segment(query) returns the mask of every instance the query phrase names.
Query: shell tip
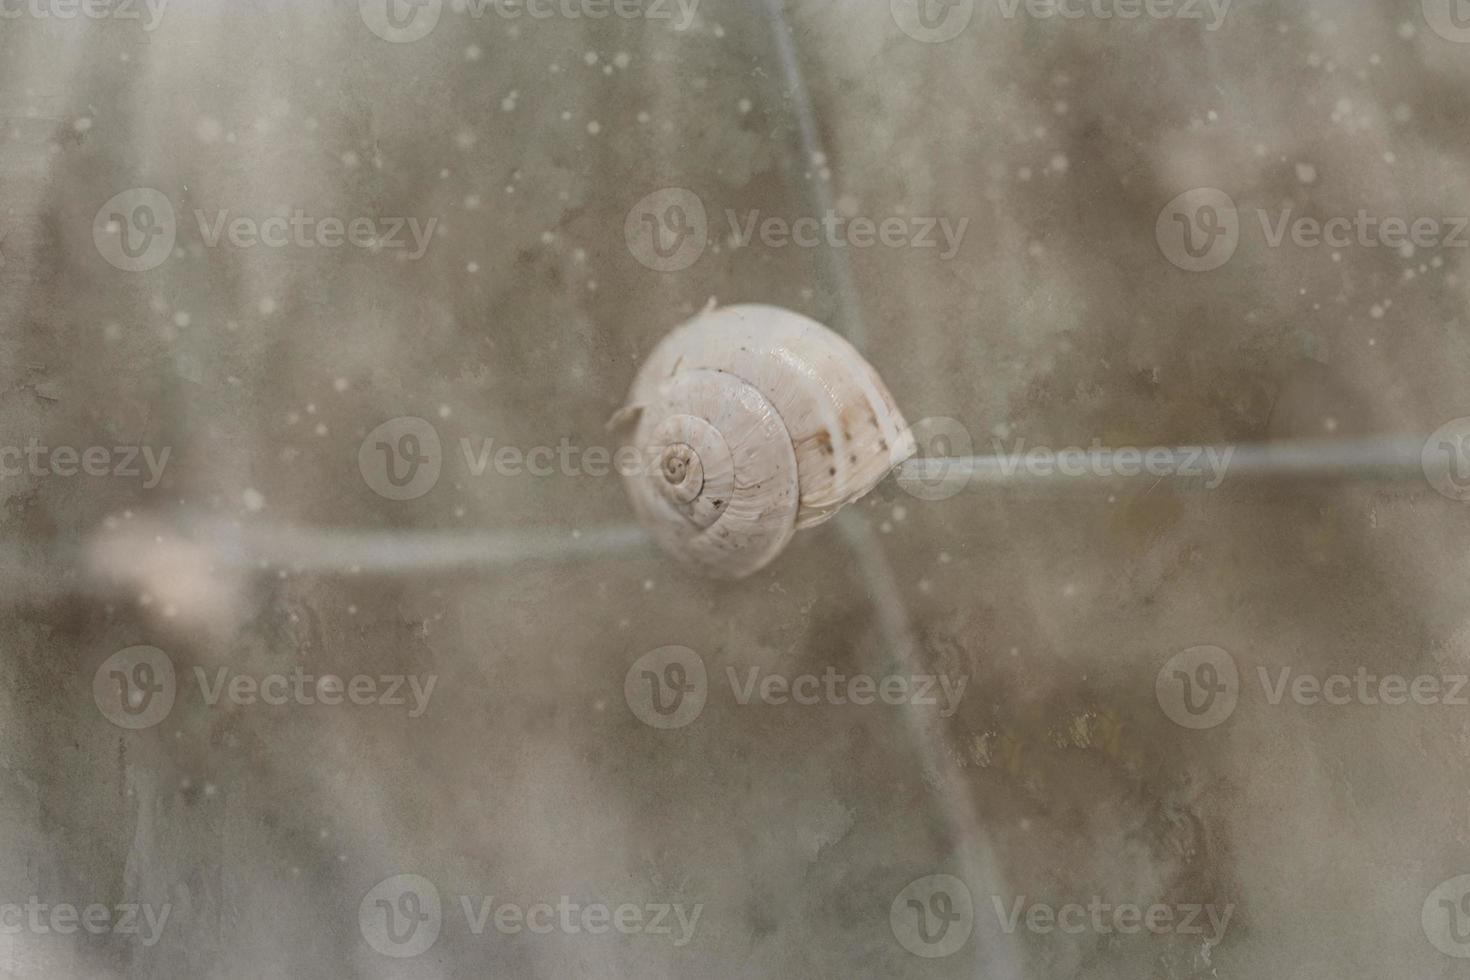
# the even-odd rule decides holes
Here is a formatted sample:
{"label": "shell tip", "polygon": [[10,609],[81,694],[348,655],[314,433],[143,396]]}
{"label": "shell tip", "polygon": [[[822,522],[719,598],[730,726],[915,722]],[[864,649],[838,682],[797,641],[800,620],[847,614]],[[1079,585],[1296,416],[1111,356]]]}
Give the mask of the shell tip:
{"label": "shell tip", "polygon": [[635,423],[645,408],[641,405],[628,405],[615,412],[604,424],[605,431],[612,432],[621,430]]}

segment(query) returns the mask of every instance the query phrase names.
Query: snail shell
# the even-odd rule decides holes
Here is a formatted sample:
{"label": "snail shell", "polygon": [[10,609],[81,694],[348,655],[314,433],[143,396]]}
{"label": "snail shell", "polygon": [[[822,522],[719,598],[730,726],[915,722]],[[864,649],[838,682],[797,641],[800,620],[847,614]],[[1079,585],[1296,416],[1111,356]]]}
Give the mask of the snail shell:
{"label": "snail shell", "polygon": [[657,346],[637,375],[627,404],[613,423],[637,421],[633,442],[644,465],[626,477],[635,512],[666,551],[709,576],[733,579],[750,575],[774,560],[797,530],[818,525],[867,492],[916,450],[913,435],[876,371],[841,337],[806,316],[771,306],[741,305],[709,311],[669,333]]}

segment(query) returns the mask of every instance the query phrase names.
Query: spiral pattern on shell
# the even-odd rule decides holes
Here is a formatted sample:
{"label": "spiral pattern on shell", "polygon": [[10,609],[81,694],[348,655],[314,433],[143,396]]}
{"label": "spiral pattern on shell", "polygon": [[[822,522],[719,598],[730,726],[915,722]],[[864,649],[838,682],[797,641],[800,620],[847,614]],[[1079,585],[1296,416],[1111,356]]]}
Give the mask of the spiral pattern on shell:
{"label": "spiral pattern on shell", "polygon": [[822,523],[847,504],[868,493],[891,469],[915,453],[913,436],[878,374],[849,343],[817,322],[793,312],[769,306],[743,305],[709,311],[673,331],[659,343],[639,372],[621,418],[637,418],[633,441],[647,465],[626,479],[636,513],[664,550],[707,575],[740,579],[766,566],[782,551],[796,531]]}

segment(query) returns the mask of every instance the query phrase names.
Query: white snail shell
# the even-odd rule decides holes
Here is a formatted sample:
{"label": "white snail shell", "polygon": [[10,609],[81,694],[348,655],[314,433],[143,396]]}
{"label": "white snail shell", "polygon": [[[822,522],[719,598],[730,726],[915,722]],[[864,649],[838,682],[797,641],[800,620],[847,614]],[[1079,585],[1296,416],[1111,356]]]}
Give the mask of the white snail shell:
{"label": "white snail shell", "polygon": [[613,421],[637,421],[633,440],[643,465],[625,477],[636,513],[664,550],[707,575],[729,579],[745,577],[764,567],[782,551],[796,530],[818,525],[867,492],[916,450],[913,436],[878,374],[848,342],[819,323],[797,313],[770,306],[740,305],[709,311],[674,330],[658,344],[637,375],[627,405]]}

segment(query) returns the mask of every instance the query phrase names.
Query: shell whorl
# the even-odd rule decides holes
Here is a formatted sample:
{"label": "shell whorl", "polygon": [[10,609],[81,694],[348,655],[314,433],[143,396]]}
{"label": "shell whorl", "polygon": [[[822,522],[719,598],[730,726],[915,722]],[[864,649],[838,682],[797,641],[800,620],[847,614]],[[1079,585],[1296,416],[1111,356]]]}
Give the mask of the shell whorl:
{"label": "shell whorl", "polygon": [[878,374],[849,343],[814,320],[776,307],[747,305],[709,311],[673,331],[659,343],[637,375],[625,412],[638,416],[635,440],[647,465],[628,480],[636,511],[664,548],[709,574],[733,578],[751,574],[777,556],[795,530],[821,524],[845,505],[869,492],[888,472],[915,452],[913,436]]}

